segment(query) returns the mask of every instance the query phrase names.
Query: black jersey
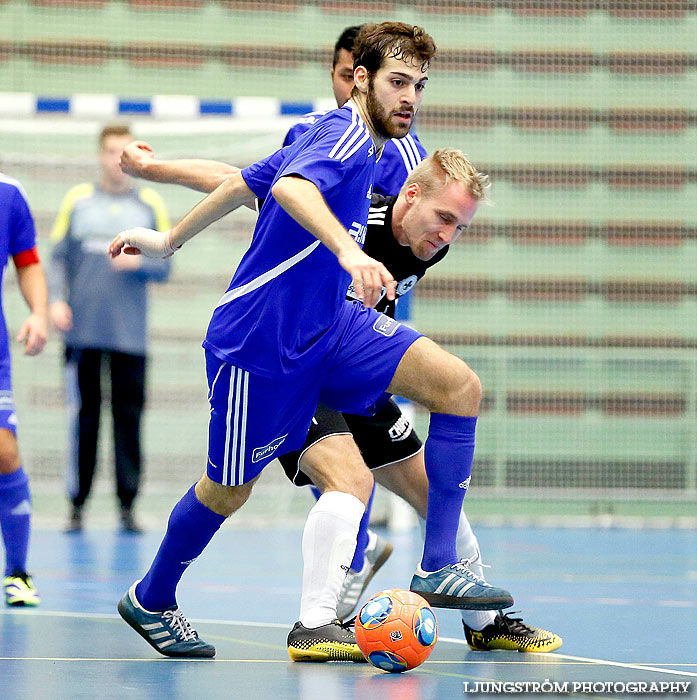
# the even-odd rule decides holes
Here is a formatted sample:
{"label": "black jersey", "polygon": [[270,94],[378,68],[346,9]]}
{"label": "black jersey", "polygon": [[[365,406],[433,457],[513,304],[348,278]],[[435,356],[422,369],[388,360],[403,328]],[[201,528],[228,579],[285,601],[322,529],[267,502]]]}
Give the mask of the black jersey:
{"label": "black jersey", "polygon": [[[373,194],[368,217],[367,230],[363,251],[372,258],[382,262],[397,282],[395,301],[387,300],[384,288],[380,299],[376,305],[376,310],[394,318],[398,299],[410,291],[425,274],[427,269],[442,260],[450,249],[448,245],[427,261],[420,260],[413,254],[410,247],[399,245],[392,232],[392,215],[397,196],[386,197],[378,194]],[[347,292],[347,299],[357,299],[354,287],[351,283]]]}

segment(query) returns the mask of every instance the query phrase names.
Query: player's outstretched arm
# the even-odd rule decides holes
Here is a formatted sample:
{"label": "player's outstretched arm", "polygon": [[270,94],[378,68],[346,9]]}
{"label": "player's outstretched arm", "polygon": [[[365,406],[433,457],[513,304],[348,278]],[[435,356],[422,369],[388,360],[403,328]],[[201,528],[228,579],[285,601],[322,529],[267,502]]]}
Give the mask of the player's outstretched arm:
{"label": "player's outstretched arm", "polygon": [[379,301],[384,285],[388,300],[394,300],[396,282],[385,266],[364,253],[329,208],[321,193],[314,183],[296,176],[286,176],[280,178],[273,186],[272,193],[279,205],[302,226],[316,237],[336,255],[341,266],[351,275],[357,297],[368,307],[373,307]]}
{"label": "player's outstretched arm", "polygon": [[121,169],[126,173],[132,176],[156,182],[168,184],[178,184],[198,191],[209,193],[213,191],[230,177],[239,172],[239,168],[222,162],[202,159],[186,159],[164,160],[156,159],[150,145],[143,141],[133,141],[123,150],[120,161]]}
{"label": "player's outstretched arm", "polygon": [[160,232],[142,228],[131,229],[118,234],[109,246],[108,252],[111,257],[117,257],[122,251],[126,254],[142,254],[147,257],[160,258],[167,258],[184,244],[211,224],[230,212],[244,205],[251,206],[255,200],[255,195],[247,186],[240,172],[228,179],[194,207],[181,221],[168,231]]}

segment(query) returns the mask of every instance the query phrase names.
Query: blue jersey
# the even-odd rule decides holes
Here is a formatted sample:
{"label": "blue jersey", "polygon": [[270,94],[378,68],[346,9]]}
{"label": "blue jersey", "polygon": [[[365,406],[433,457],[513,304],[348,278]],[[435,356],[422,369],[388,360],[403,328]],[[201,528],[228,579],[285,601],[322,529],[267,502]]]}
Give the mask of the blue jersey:
{"label": "blue jersey", "polygon": [[[376,166],[374,185],[373,189],[374,193],[389,196],[397,195],[408,176],[412,171],[428,154],[415,133],[412,132],[402,139],[393,139],[385,143],[382,155]],[[327,112],[314,112],[303,116],[287,133],[283,145],[290,145],[310,129],[324,116]]]}
{"label": "blue jersey", "polygon": [[242,171],[245,181],[257,197],[264,199],[250,247],[238,267],[228,290],[217,305],[208,328],[204,346],[220,359],[256,374],[270,377],[298,372],[317,366],[333,346],[340,331],[335,325],[350,279],[332,252],[287,214],[272,196],[270,189],[280,177],[295,175],[316,184],[330,209],[360,246],[364,241],[375,167],[375,148],[368,129],[350,100],[343,108],[328,113],[301,139],[258,164]]}
{"label": "blue jersey", "polygon": [[[9,257],[13,257],[34,248],[36,244],[36,235],[34,221],[30,212],[23,189],[18,181],[0,174],[0,290],[2,286],[2,276]],[[6,357],[9,351],[7,333],[4,314],[0,313],[0,358]]]}

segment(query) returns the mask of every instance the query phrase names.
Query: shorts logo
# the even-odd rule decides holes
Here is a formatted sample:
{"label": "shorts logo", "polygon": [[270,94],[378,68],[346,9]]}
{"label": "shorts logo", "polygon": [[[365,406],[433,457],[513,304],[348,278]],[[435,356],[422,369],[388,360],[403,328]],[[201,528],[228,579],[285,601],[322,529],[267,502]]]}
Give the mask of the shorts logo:
{"label": "shorts logo", "polygon": [[401,324],[389,317],[383,314],[381,314],[379,318],[374,322],[373,329],[386,337],[391,337]]}
{"label": "shorts logo", "polygon": [[255,463],[260,461],[272,455],[283,442],[286,438],[287,434],[276,438],[264,447],[258,447],[253,450],[252,457],[252,462]]}
{"label": "shorts logo", "polygon": [[394,443],[405,439],[411,431],[411,425],[406,416],[402,415],[393,425],[389,430],[389,436]]}
{"label": "shorts logo", "polygon": [[470,476],[458,485],[458,486],[466,491],[469,487],[471,479],[471,476]]}
{"label": "shorts logo", "polygon": [[399,281],[396,287],[396,295],[401,296],[405,294],[411,290],[415,286],[418,281],[418,275],[413,275],[403,280]]}

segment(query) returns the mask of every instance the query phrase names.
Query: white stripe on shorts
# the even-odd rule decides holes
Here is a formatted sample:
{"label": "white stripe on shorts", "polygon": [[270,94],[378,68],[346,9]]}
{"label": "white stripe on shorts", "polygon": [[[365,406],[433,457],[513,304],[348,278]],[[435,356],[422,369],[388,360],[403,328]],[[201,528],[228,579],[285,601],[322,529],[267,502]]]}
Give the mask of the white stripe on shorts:
{"label": "white stripe on shorts", "polygon": [[244,479],[245,449],[246,440],[248,397],[249,373],[239,368],[231,366],[228,394],[228,409],[226,419],[226,433],[224,457],[223,478],[221,482],[224,485],[240,485]]}

